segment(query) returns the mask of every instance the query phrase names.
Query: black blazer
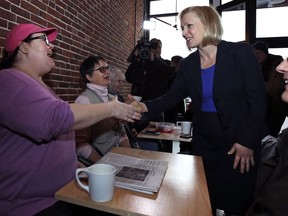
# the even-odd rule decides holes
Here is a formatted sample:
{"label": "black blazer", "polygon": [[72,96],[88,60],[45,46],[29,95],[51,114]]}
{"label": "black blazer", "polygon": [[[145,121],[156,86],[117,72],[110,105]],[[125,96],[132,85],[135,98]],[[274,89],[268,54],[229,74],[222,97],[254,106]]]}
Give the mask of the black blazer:
{"label": "black blazer", "polygon": [[[216,65],[215,69],[213,93],[213,97],[217,112],[221,121],[225,138],[229,149],[236,142],[251,149],[260,151],[260,142],[263,137],[263,131],[265,123],[266,101],[266,95],[262,73],[250,44],[244,43],[236,43],[221,41],[217,47]],[[202,87],[200,57],[199,52],[195,51],[186,58],[182,60],[177,76],[169,91],[166,95],[151,101],[145,102],[149,112],[156,113],[175,106],[180,100],[189,96],[192,100],[193,106],[193,128],[196,129],[199,123],[197,112],[201,112],[202,96]]]}

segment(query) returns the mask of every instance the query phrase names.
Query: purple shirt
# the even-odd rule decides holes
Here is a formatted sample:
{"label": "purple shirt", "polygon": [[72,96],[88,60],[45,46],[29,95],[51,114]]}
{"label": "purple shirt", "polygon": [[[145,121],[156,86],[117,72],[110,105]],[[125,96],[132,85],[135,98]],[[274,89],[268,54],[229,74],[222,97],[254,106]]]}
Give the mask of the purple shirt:
{"label": "purple shirt", "polygon": [[69,104],[60,99],[49,89],[19,70],[11,69],[0,70],[0,180],[0,215],[32,215],[40,211],[56,202],[54,195],[56,191],[74,178],[77,161],[75,146],[74,135],[71,131],[74,120],[74,116],[70,108]]}

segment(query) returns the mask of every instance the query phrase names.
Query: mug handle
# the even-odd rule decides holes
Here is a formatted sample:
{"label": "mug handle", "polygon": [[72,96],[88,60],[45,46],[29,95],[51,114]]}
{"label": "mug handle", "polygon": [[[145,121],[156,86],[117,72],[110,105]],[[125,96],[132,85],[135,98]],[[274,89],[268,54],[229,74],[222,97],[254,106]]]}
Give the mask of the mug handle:
{"label": "mug handle", "polygon": [[181,126],[181,121],[177,121],[176,124],[176,125],[178,128],[180,124]]}
{"label": "mug handle", "polygon": [[87,168],[79,168],[77,169],[76,170],[76,178],[77,182],[81,188],[82,188],[88,192],[89,194],[89,186],[83,184],[79,178],[79,173],[81,172],[85,172],[89,177],[87,170]]}

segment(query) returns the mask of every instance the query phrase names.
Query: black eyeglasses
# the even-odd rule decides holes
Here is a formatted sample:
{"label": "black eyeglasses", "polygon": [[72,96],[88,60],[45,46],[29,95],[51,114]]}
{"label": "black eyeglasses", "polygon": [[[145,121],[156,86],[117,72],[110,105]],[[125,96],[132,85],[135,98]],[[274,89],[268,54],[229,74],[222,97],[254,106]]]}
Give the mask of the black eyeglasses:
{"label": "black eyeglasses", "polygon": [[47,36],[45,35],[40,35],[42,36],[33,37],[25,39],[24,42],[26,42],[37,39],[41,39],[45,41],[46,45],[49,46],[50,44],[50,42]]}
{"label": "black eyeglasses", "polygon": [[102,73],[104,73],[108,70],[110,70],[109,66],[104,66],[100,67],[93,70],[96,71],[98,70]]}

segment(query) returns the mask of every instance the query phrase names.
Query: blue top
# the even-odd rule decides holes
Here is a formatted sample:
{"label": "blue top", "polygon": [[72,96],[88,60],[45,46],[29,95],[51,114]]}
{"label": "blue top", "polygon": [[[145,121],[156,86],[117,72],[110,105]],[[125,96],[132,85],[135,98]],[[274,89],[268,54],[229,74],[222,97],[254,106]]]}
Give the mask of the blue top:
{"label": "blue top", "polygon": [[213,84],[215,68],[215,65],[205,69],[201,69],[202,84],[203,88],[202,104],[201,111],[206,112],[216,112],[216,108],[213,99]]}

